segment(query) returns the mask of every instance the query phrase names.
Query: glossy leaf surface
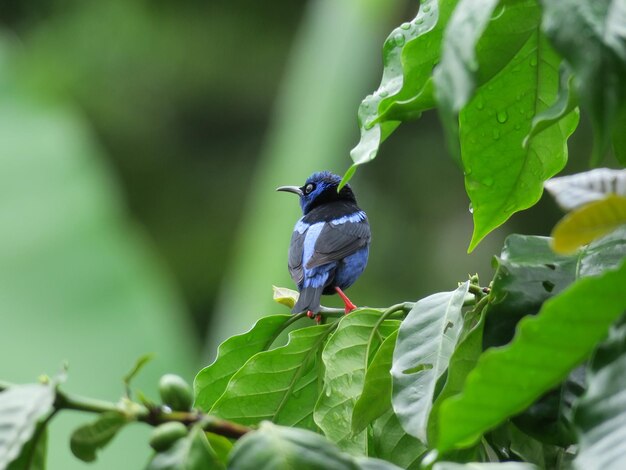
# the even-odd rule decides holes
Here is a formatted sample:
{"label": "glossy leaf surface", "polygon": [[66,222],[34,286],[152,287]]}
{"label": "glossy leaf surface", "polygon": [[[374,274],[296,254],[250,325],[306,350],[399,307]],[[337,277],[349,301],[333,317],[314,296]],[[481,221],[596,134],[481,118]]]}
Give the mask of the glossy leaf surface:
{"label": "glossy leaf surface", "polygon": [[263,420],[269,420],[281,424],[316,429],[313,419],[313,408],[318,395],[318,368],[317,355],[325,340],[334,327],[330,324],[299,329],[291,332],[287,345],[268,351],[260,352],[247,361],[244,366],[233,375],[224,393],[215,403],[210,412],[245,425],[256,424]]}
{"label": "glossy leaf surface", "polygon": [[257,353],[269,348],[283,328],[285,324],[291,317],[290,315],[276,315],[260,318],[249,332],[230,337],[219,346],[217,357],[213,363],[203,369],[197,374],[194,382],[195,400],[195,405],[206,411],[210,410],[213,405],[226,389],[227,385],[233,374],[243,366],[247,360]]}
{"label": "glossy leaf surface", "polygon": [[469,288],[469,282],[465,282],[455,291],[434,294],[417,302],[400,326],[397,343],[394,352],[391,372],[393,379],[393,409],[406,431],[424,442],[426,441],[426,424],[432,405],[437,381],[446,369],[462,328],[462,319],[461,312],[464,300]]}
{"label": "glossy leaf surface", "polygon": [[486,431],[495,427],[505,419],[522,411],[544,393],[562,381],[573,368],[589,356],[597,342],[603,339],[612,324],[626,308],[626,298],[623,294],[623,287],[626,280],[626,265],[622,265],[617,271],[608,271],[600,276],[581,279],[557,296],[546,302],[537,316],[526,318],[520,322],[516,336],[510,345],[502,348],[489,350],[482,355],[476,367],[468,376],[463,392],[459,395],[448,399],[441,405],[439,435],[437,447],[442,451],[471,445]]}
{"label": "glossy leaf surface", "polygon": [[[366,369],[370,361],[368,353],[373,356],[375,349],[371,342],[378,340],[372,330],[380,319],[382,313],[372,310],[358,310],[344,317],[340,320],[336,330],[324,348],[322,358],[325,367],[324,388],[315,406],[314,420],[328,438],[342,449],[355,453],[366,454],[366,437],[363,432],[353,436],[351,422],[355,404],[363,390]],[[380,332],[383,337],[387,336],[397,329],[398,321],[387,320],[381,325]]]}

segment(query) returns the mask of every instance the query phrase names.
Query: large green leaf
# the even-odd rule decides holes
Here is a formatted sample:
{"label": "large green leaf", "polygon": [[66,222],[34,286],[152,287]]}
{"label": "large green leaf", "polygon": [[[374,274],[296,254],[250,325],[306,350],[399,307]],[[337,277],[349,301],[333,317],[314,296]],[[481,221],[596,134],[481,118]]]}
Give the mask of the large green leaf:
{"label": "large green leaf", "polygon": [[572,466],[577,469],[601,468],[618,470],[626,467],[626,396],[623,392],[626,388],[626,328],[622,325],[612,331],[610,337],[597,352],[587,375],[588,390],[579,403],[573,419],[579,435],[579,452]]}
{"label": "large green leaf", "polygon": [[580,279],[560,294],[546,302],[537,316],[524,318],[519,324],[517,333],[511,344],[502,348],[488,350],[481,356],[475,369],[468,375],[464,389],[460,395],[451,397],[441,405],[437,448],[441,451],[468,446],[477,441],[484,432],[495,427],[505,419],[522,411],[543,394],[562,381],[573,368],[587,358],[595,346],[607,333],[610,326],[626,308],[626,297],[623,292],[626,281],[626,263],[617,270],[609,271],[600,276]]}
{"label": "large green leaf", "polygon": [[[560,60],[535,25],[528,38],[519,51],[499,73],[476,91],[474,98],[463,108],[459,116],[461,155],[465,176],[465,186],[473,207],[474,231],[469,248],[470,252],[489,232],[503,223],[515,212],[530,207],[538,201],[542,194],[543,182],[561,170],[567,161],[567,139],[575,129],[578,121],[578,113],[572,112],[541,132],[532,136],[523,144],[531,129],[533,117],[540,113],[558,98],[558,70]],[[519,7],[519,15],[538,15],[527,4],[525,8]],[[491,40],[499,41],[497,36]]]}
{"label": "large green leaf", "polygon": [[321,435],[301,429],[281,427],[268,422],[262,422],[258,431],[246,434],[234,447],[228,465],[228,470],[291,470],[295,469],[310,470],[400,470],[396,466],[380,460],[361,458],[356,459],[347,454],[343,453],[334,445]]}
{"label": "large green leaf", "polygon": [[374,421],[371,433],[371,444],[368,450],[369,455],[386,460],[408,470],[416,470],[420,468],[421,461],[422,457],[426,454],[427,448],[424,444],[414,437],[408,434],[402,427],[398,418],[390,408],[384,415]]}
{"label": "large green leaf", "polygon": [[609,145],[611,133],[620,108],[626,101],[626,34],[623,24],[626,13],[626,3],[622,0],[601,0],[590,2],[583,0],[570,0],[554,1],[542,0],[543,10],[543,29],[559,52],[568,62],[575,74],[575,86],[583,104],[590,113],[596,139],[593,160],[598,161]]}
{"label": "large green leaf", "polygon": [[433,470],[537,470],[536,466],[528,463],[518,462],[483,463],[474,462],[465,464],[450,462],[440,462],[433,465]]}
{"label": "large green leaf", "polygon": [[[324,388],[315,406],[314,418],[316,423],[328,438],[342,449],[358,454],[366,454],[366,437],[364,433],[353,435],[351,422],[356,401],[363,391],[366,370],[370,361],[369,353],[373,356],[374,347],[372,343],[377,337],[373,329],[379,322],[382,314],[378,311],[365,309],[356,311],[342,318],[339,322],[337,329],[324,348],[322,358],[325,367]],[[399,327],[396,320],[385,320],[378,330],[384,338]]]}
{"label": "large green leaf", "polygon": [[484,308],[480,313],[479,319],[477,323],[471,325],[467,320],[463,325],[463,330],[459,341],[450,359],[445,383],[441,391],[437,396],[428,417],[427,428],[427,433],[428,441],[431,446],[435,446],[439,432],[438,428],[439,422],[439,412],[441,404],[444,400],[461,392],[468,374],[474,368],[483,349],[483,333],[486,314],[486,310]]}
{"label": "large green leaf", "polygon": [[435,395],[435,387],[438,379],[447,369],[450,357],[456,345],[463,323],[461,311],[469,286],[469,280],[454,291],[434,294],[417,302],[400,326],[397,343],[393,355],[393,365],[391,371],[393,379],[393,408],[403,427],[408,433],[426,443],[426,425]]}
{"label": "large green leaf", "polygon": [[20,455],[22,449],[31,439],[39,421],[46,417],[52,410],[55,397],[55,390],[53,386],[46,384],[29,384],[14,386],[0,393],[0,468],[5,468]]}
{"label": "large green leaf", "polygon": [[288,344],[275,349],[258,353],[246,362],[231,378],[224,392],[211,409],[211,413],[244,424],[257,424],[263,420],[269,420],[281,424],[315,429],[312,414],[318,394],[318,375],[320,365],[317,360],[317,355],[325,340],[335,326],[328,324],[303,328],[290,332]]}
{"label": "large green leaf", "polygon": [[443,45],[442,60],[435,73],[440,111],[451,142],[450,147],[456,148],[457,128],[460,133],[460,150],[467,192],[472,202],[474,218],[474,233],[469,247],[470,251],[492,230],[502,224],[515,212],[529,207],[540,199],[543,181],[558,172],[566,162],[566,140],[576,127],[577,115],[571,113],[540,133],[530,137],[523,147],[524,137],[530,133],[533,118],[557,100],[559,80],[557,70],[560,59],[547,43],[539,31],[540,9],[535,1],[463,0],[455,11],[447,27]]}
{"label": "large green leaf", "polygon": [[70,440],[70,447],[74,455],[79,459],[85,462],[91,462],[96,460],[96,451],[105,447],[128,422],[126,416],[118,412],[108,412],[100,415],[94,422],[86,424],[80,427],[73,432]]}
{"label": "large green leaf", "polygon": [[353,433],[357,434],[367,427],[370,423],[391,409],[391,402],[392,380],[390,370],[391,370],[393,353],[397,337],[397,331],[388,336],[383,342],[368,367],[365,376],[363,390],[355,404],[353,409],[351,423]]}
{"label": "large green leaf", "polygon": [[212,364],[202,369],[196,376],[194,381],[195,401],[196,406],[208,412],[224,391],[233,374],[243,366],[247,360],[257,353],[268,349],[292,316],[288,315],[275,315],[262,318],[256,322],[252,329],[243,334],[232,336],[219,346],[217,357]]}
{"label": "large green leaf", "polygon": [[420,8],[416,16],[411,22],[403,24],[392,32],[383,46],[383,58],[384,68],[382,80],[378,90],[364,99],[359,108],[358,114],[361,136],[359,143],[350,153],[355,164],[343,180],[347,182],[353,173],[355,166],[369,161],[376,157],[380,145],[397,127],[403,121],[418,118],[421,112],[435,106],[431,76],[433,68],[439,61],[442,36],[444,28],[457,2],[456,0],[426,0],[420,3]]}
{"label": "large green leaf", "polygon": [[211,447],[201,427],[196,425],[187,436],[178,440],[166,451],[155,454],[147,465],[146,470],[224,470],[225,466],[219,460],[215,452]]}

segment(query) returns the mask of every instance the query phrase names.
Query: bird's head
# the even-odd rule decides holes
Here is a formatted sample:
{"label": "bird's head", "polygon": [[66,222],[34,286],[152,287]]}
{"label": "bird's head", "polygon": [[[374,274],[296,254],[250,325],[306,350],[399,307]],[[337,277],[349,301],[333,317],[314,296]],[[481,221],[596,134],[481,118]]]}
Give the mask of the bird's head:
{"label": "bird's head", "polygon": [[337,189],[341,180],[341,177],[327,171],[313,173],[302,186],[281,186],[276,190],[294,193],[300,195],[300,203],[304,216],[314,208],[320,205],[336,201],[344,200],[356,203],[356,199],[349,185],[346,184],[338,193]]}

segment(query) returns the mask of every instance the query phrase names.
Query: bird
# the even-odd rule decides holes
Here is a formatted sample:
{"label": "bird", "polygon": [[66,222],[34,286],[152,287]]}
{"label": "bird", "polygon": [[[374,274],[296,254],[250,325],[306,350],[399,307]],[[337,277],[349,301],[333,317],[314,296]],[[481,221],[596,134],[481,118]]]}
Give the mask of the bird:
{"label": "bird", "polygon": [[303,216],[295,224],[288,251],[288,267],[291,277],[298,288],[300,295],[292,310],[293,314],[307,312],[308,317],[320,320],[319,312],[321,295],[329,295],[336,293],[343,299],[346,314],[357,308],[344,293],[362,274],[367,264],[371,237],[369,222],[366,213],[360,209],[350,185],[346,184],[338,191],[341,177],[328,171],[312,173],[302,186],[280,186],[276,190],[298,194]]}

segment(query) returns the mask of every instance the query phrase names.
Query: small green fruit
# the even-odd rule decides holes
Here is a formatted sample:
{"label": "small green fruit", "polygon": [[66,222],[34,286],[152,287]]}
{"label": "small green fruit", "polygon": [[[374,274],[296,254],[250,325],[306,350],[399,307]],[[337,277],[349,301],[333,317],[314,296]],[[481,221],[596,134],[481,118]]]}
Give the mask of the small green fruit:
{"label": "small green fruit", "polygon": [[154,429],[151,435],[149,443],[150,445],[155,451],[160,452],[167,450],[178,440],[186,436],[188,431],[185,425],[179,422],[169,422],[160,425]]}
{"label": "small green fruit", "polygon": [[167,374],[162,376],[159,383],[159,391],[163,404],[169,406],[172,410],[179,411],[189,411],[193,403],[193,397],[191,388],[184,379],[177,375],[171,374]]}

